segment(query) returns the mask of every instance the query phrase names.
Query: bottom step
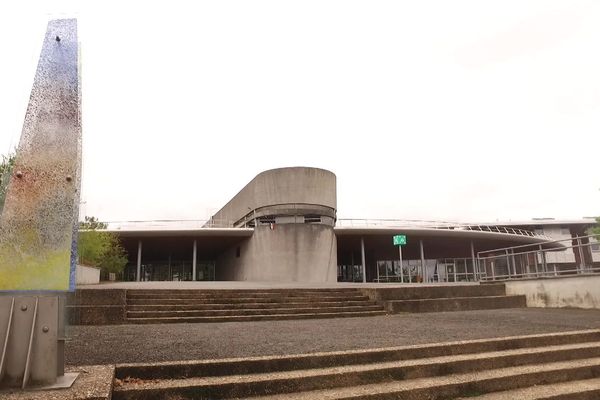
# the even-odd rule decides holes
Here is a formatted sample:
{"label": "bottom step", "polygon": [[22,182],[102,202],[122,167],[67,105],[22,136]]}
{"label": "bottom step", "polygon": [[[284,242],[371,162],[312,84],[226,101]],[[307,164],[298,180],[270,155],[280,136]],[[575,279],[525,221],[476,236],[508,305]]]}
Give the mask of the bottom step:
{"label": "bottom step", "polygon": [[600,398],[600,378],[589,379],[537,386],[505,391],[490,393],[475,397],[461,398],[456,400],[468,400],[472,399],[485,400],[505,400],[509,399],[530,400],[595,400]]}
{"label": "bottom step", "polygon": [[[424,399],[433,400],[455,398],[466,396],[463,400],[472,398],[501,400],[522,400],[522,397],[509,395],[505,397],[482,397],[487,396],[506,394],[549,383],[568,385],[574,381],[597,380],[600,375],[600,358],[578,360],[552,363],[537,365],[529,365],[433,377],[386,382],[348,387],[252,397],[256,400],[308,400],[312,399],[361,400]],[[548,399],[564,400],[572,397],[549,397]]]}
{"label": "bottom step", "polygon": [[152,324],[175,323],[201,323],[224,322],[251,321],[280,320],[309,319],[332,318],[363,317],[386,315],[386,311],[368,311],[360,312],[356,312],[320,313],[294,314],[251,315],[247,315],[204,317],[175,317],[153,318],[127,318],[127,322],[135,324]]}

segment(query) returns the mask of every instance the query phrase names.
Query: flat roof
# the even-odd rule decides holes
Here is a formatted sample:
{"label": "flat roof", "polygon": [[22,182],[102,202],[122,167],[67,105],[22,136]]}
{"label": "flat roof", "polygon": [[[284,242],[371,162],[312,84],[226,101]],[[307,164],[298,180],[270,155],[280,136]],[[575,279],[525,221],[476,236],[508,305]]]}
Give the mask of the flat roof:
{"label": "flat roof", "polygon": [[109,232],[117,234],[122,237],[200,237],[204,236],[215,237],[251,237],[253,233],[253,228],[188,228],[184,229],[168,228],[153,228],[117,229],[107,230],[104,232]]}
{"label": "flat roof", "polygon": [[510,221],[490,222],[478,224],[472,224],[475,225],[500,226],[517,226],[558,225],[593,225],[597,224],[595,218],[588,218],[568,220],[553,219],[549,218],[537,219],[522,221]]}
{"label": "flat roof", "polygon": [[[337,237],[368,236],[377,236],[402,234],[427,238],[448,239],[483,240],[509,240],[518,244],[542,244],[554,239],[543,236],[469,229],[468,227],[439,228],[409,227],[362,226],[364,227],[334,227],[334,231]],[[254,232],[254,228],[190,228],[182,229],[170,228],[146,227],[146,228],[106,230],[125,238],[151,238],[174,237],[240,238],[251,237]],[[562,247],[559,243],[550,247]]]}

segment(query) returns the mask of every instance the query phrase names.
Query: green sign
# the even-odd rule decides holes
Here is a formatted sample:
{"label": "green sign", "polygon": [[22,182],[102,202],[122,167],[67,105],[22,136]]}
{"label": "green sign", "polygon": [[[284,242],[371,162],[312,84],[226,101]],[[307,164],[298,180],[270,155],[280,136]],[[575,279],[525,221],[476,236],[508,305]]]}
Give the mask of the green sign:
{"label": "green sign", "polygon": [[393,237],[393,244],[396,245],[405,245],[407,244],[406,235],[396,235],[394,236]]}

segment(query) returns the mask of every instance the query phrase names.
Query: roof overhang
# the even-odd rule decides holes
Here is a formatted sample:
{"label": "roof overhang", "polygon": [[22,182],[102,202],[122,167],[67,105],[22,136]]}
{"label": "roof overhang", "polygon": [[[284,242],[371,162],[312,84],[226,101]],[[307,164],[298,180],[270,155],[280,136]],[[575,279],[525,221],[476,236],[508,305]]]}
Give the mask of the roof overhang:
{"label": "roof overhang", "polygon": [[547,248],[563,248],[563,244],[552,242],[544,237],[521,235],[517,234],[494,232],[463,229],[464,228],[444,229],[409,227],[335,227],[334,229],[336,236],[374,236],[402,234],[409,236],[414,236],[426,238],[453,239],[489,240],[494,241],[500,240],[514,242],[515,245],[540,244]]}
{"label": "roof overhang", "polygon": [[121,237],[204,237],[251,237],[253,233],[253,228],[206,228],[184,229],[168,229],[162,228],[160,229],[148,229],[126,230],[108,230],[105,232],[111,232],[116,234]]}

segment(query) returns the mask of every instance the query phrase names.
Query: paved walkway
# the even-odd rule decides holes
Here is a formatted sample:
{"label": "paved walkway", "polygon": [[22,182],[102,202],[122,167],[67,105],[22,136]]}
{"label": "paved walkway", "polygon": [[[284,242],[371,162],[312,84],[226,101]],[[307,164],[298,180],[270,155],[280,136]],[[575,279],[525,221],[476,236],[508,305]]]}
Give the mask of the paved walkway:
{"label": "paved walkway", "polygon": [[548,309],[537,309],[531,308],[418,314],[400,314],[375,317],[280,321],[239,322],[198,324],[135,325],[101,326],[73,326],[68,329],[69,340],[66,345],[66,364],[74,365],[221,358],[302,353],[397,346],[439,342],[600,328],[600,310]]}

